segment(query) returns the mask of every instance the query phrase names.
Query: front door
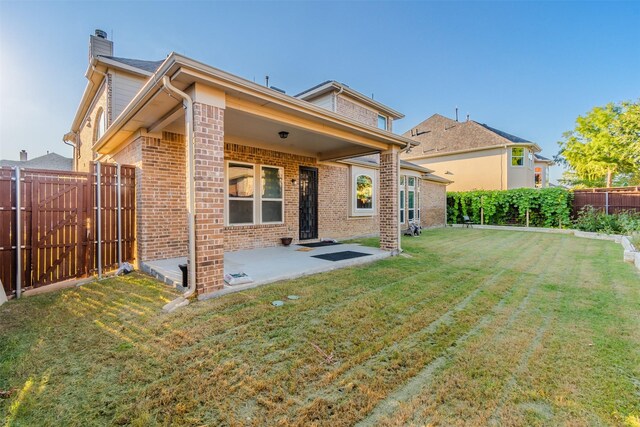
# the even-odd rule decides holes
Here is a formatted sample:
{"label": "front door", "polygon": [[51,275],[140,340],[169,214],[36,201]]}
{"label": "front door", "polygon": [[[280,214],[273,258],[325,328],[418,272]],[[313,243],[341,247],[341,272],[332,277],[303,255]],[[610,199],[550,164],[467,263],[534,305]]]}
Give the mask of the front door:
{"label": "front door", "polygon": [[318,237],[317,216],[318,184],[318,172],[316,168],[306,167],[300,167],[299,178],[299,240],[315,239]]}

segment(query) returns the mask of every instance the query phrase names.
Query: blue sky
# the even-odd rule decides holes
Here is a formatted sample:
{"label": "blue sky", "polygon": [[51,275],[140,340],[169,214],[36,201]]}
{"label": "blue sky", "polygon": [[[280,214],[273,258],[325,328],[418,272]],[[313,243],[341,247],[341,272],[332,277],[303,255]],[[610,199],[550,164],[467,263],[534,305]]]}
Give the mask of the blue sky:
{"label": "blue sky", "polygon": [[[394,131],[402,133],[436,112],[453,118],[456,105],[462,119],[468,112],[472,119],[539,143],[548,158],[557,152],[557,143],[563,132],[573,128],[575,118],[597,105],[640,98],[640,2],[229,2],[41,2],[0,0],[0,158],[17,158],[20,149],[27,149],[31,157],[44,154],[49,150],[70,156],[70,149],[61,142],[62,135],[68,131],[84,88],[89,35],[97,28],[105,29],[114,41],[116,56],[160,60],[173,50],[249,79],[263,82],[266,73],[271,77],[270,83],[294,94],[327,79],[339,80],[407,115],[395,124]],[[551,178],[557,178],[561,171],[557,167]]]}

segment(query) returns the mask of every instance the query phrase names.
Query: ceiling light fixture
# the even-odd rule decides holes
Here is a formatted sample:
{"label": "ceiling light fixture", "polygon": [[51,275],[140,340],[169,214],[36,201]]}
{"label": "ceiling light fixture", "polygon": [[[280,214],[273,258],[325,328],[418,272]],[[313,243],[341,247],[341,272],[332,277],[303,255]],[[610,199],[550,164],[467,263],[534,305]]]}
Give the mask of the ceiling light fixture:
{"label": "ceiling light fixture", "polygon": [[288,137],[289,133],[290,132],[285,131],[281,131],[278,133],[281,139],[286,139]]}

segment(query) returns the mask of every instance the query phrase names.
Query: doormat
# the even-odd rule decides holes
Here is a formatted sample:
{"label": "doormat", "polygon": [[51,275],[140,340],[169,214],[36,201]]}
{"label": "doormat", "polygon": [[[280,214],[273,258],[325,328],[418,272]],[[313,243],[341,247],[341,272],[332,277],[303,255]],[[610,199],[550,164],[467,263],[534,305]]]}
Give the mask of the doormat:
{"label": "doormat", "polygon": [[313,250],[313,248],[305,247],[301,247],[303,248],[296,249],[296,251],[304,252],[308,252]]}
{"label": "doormat", "polygon": [[313,257],[329,261],[338,261],[367,256],[372,255],[370,254],[352,251],[341,251],[343,252],[338,252],[320,255],[312,256]]}
{"label": "doormat", "polygon": [[302,246],[310,248],[322,247],[327,246],[339,245],[342,243],[327,241],[320,241],[322,242],[309,243],[303,244],[301,243],[297,245]]}

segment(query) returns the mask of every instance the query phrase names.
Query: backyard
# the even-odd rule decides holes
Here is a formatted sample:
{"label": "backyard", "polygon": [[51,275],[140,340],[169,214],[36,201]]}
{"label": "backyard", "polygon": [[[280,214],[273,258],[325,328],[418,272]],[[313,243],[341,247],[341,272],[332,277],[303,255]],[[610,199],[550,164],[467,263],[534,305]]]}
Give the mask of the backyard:
{"label": "backyard", "polygon": [[[176,295],[172,289],[143,275],[134,274],[63,291],[11,301],[0,308],[0,412],[5,426],[62,425],[333,425],[640,425],[640,273],[622,261],[622,247],[612,242],[582,239],[567,235],[469,229],[437,229],[403,240],[404,256],[262,287],[190,305],[171,314],[161,313],[161,307]],[[282,308],[270,305],[275,299],[286,300]]]}

